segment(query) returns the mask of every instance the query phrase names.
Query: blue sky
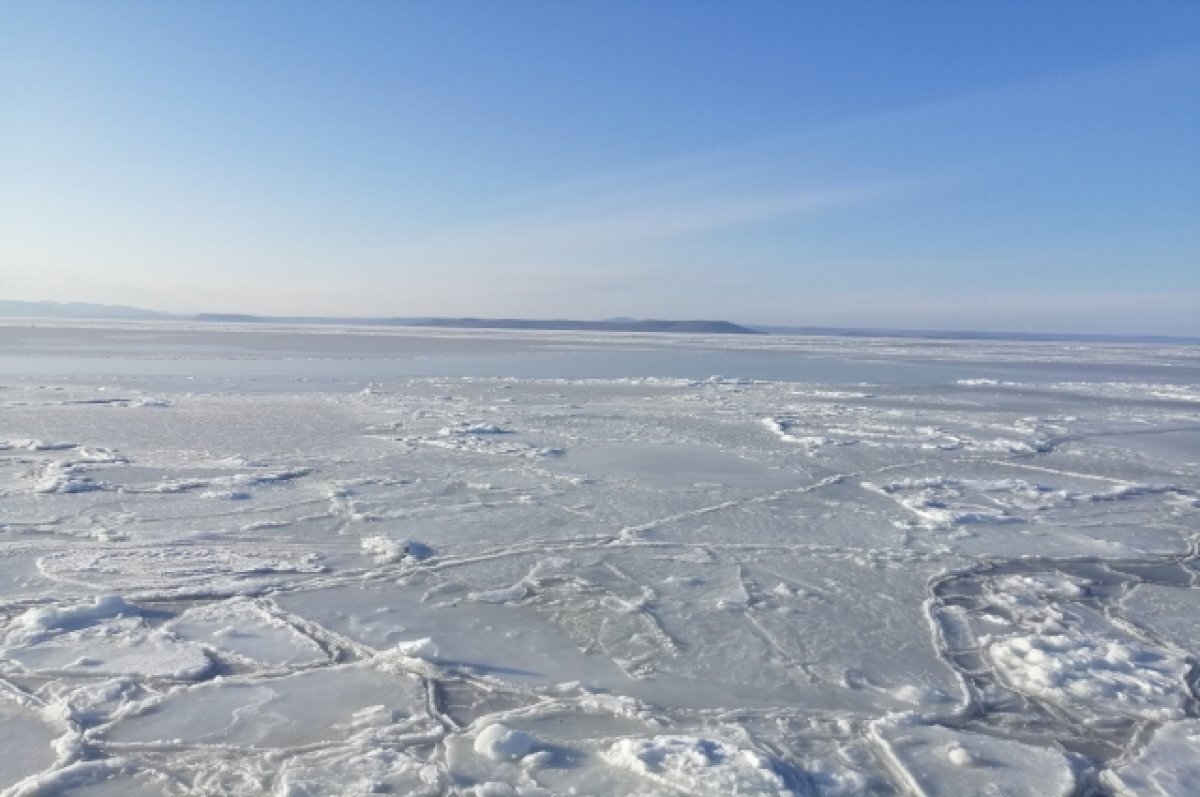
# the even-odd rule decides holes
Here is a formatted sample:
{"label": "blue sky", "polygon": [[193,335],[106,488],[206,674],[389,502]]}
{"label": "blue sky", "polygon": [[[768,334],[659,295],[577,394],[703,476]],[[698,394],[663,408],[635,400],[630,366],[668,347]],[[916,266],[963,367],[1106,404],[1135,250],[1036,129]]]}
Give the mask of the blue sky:
{"label": "blue sky", "polygon": [[168,310],[301,314],[714,317],[754,323],[1200,334],[1200,2],[616,2],[16,2],[0,0],[0,297],[118,302]]}

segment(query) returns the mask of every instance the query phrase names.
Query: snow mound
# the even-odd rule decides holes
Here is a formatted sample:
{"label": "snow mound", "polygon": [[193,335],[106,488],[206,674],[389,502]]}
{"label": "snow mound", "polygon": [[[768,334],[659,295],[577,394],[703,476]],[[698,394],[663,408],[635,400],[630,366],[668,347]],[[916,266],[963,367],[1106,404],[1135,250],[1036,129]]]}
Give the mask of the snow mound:
{"label": "snow mound", "polygon": [[407,559],[417,561],[427,558],[432,554],[431,549],[422,543],[410,540],[396,540],[383,536],[364,537],[361,542],[361,547],[364,552],[374,556],[377,564],[385,564],[399,562]]}
{"label": "snow mound", "polygon": [[651,738],[620,740],[603,755],[609,762],[651,780],[692,795],[796,795],[786,782],[777,763],[756,752],[736,747],[719,740],[685,736],[660,736]]}
{"label": "snow mound", "polygon": [[19,625],[30,631],[45,632],[78,628],[92,623],[98,620],[120,616],[138,614],[137,610],[117,594],[96,597],[92,603],[61,607],[37,607],[27,610],[18,620]]}
{"label": "snow mound", "polygon": [[1188,666],[1184,659],[1137,643],[1101,637],[1074,631],[1057,634],[1021,634],[992,642],[987,648],[988,656],[1003,679],[1016,690],[1068,709],[1100,710],[1139,718],[1162,721],[1183,718],[1187,701],[1184,680]]}
{"label": "snow mound", "polygon": [[495,761],[514,761],[523,758],[535,749],[536,741],[532,736],[522,731],[510,728],[500,723],[487,725],[479,734],[474,743],[474,751]]}

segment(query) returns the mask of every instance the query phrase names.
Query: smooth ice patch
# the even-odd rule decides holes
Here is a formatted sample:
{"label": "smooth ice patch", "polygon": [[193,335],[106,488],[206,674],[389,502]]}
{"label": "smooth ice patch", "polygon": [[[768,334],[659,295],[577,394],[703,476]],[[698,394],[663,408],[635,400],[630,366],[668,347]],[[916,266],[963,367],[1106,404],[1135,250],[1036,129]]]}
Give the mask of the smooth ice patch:
{"label": "smooth ice patch", "polygon": [[279,797],[326,797],[333,795],[395,794],[410,797],[433,797],[446,793],[446,780],[439,768],[401,750],[387,749],[363,749],[352,745],[348,747],[314,751],[288,758],[279,769],[275,779],[275,793]]}
{"label": "smooth ice patch", "polygon": [[1140,584],[1121,603],[1129,620],[1155,634],[1156,638],[1200,658],[1200,589],[1152,584]]}
{"label": "smooth ice patch", "polygon": [[437,651],[426,659],[451,670],[460,668],[481,675],[518,683],[550,685],[574,680],[615,689],[629,680],[608,658],[581,652],[577,643],[547,618],[528,608],[506,604],[423,600],[427,589],[395,586],[370,588],[344,587],[280,595],[276,599],[286,610],[381,651],[428,640],[420,649]]}
{"label": "smooth ice patch", "polygon": [[48,767],[55,761],[56,755],[52,745],[59,732],[38,717],[33,711],[11,702],[0,695],[0,792],[18,782]]}
{"label": "smooth ice patch", "polygon": [[219,679],[170,694],[138,715],[121,720],[105,731],[104,737],[111,742],[201,744],[260,749],[287,748],[346,739],[361,733],[429,731],[424,714],[424,693],[417,679],[407,674],[382,671],[369,664],[353,664],[310,671],[271,679]]}
{"label": "smooth ice patch", "polygon": [[1200,720],[1191,720],[1169,723],[1159,728],[1150,741],[1134,758],[1112,770],[1102,773],[1102,781],[1119,797],[1193,797],[1200,786]]}
{"label": "smooth ice patch", "polygon": [[318,643],[281,618],[272,614],[255,601],[241,598],[191,608],[168,625],[169,629],[181,638],[203,644],[222,652],[229,653],[269,666],[296,665],[307,665],[327,660],[327,655]]}
{"label": "smooth ice patch", "polygon": [[930,797],[959,797],[963,795],[984,794],[1008,797],[1067,797],[1075,792],[1076,780],[1074,766],[1063,754],[1053,749],[1041,748],[1013,740],[918,723],[907,717],[875,721],[871,726],[871,736],[882,754],[903,777],[903,782],[912,793]]}

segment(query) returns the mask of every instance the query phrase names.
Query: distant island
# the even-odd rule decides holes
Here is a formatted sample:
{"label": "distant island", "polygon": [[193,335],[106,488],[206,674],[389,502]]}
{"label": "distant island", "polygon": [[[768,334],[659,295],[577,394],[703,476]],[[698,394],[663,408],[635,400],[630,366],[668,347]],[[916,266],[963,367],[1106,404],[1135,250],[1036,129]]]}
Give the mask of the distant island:
{"label": "distant island", "polygon": [[765,334],[764,332],[721,320],[677,320],[617,318],[601,320],[539,319],[506,318],[494,319],[468,317],[460,318],[427,317],[423,318],[340,318],[318,317],[279,317],[216,313],[203,313],[194,316],[194,320],[208,322],[241,323],[304,323],[325,324],[330,323],[468,329],[496,329],[574,331],[651,332],[683,334]]}
{"label": "distant island", "polygon": [[464,318],[429,318],[425,319],[396,319],[389,322],[397,325],[426,327],[549,330],[611,331],[710,334],[765,334],[760,331],[721,320],[612,319],[593,321],[566,320],[496,319]]}
{"label": "distant island", "polygon": [[645,332],[683,334],[766,334],[764,330],[751,328],[722,320],[688,320],[613,318],[597,320],[499,318],[389,317],[273,316],[236,313],[173,314],[126,306],[76,302],[0,300],[0,318],[25,318],[195,321],[209,323],[274,323],[332,325],[375,325],[443,328],[584,331]]}
{"label": "distant island", "polygon": [[358,325],[436,328],[635,332],[685,334],[797,336],[805,337],[898,338],[935,340],[1053,342],[1101,342],[1200,345],[1199,337],[1144,334],[1126,334],[965,330],[763,325],[745,326],[722,320],[676,320],[618,317],[596,320],[442,317],[288,316],[271,316],[236,313],[168,313],[127,306],[77,302],[31,301],[0,299],[0,318],[152,321],[245,324]]}

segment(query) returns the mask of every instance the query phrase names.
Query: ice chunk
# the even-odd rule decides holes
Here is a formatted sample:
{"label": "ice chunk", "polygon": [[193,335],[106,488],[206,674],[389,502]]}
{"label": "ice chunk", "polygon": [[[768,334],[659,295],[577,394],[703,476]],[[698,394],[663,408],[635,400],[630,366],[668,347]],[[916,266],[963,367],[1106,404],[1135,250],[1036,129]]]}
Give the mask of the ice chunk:
{"label": "ice chunk", "polygon": [[421,659],[428,661],[436,661],[439,655],[439,650],[430,637],[423,637],[418,639],[399,642],[392,648],[392,652],[405,657]]}
{"label": "ice chunk", "polygon": [[46,465],[34,486],[34,492],[45,494],[57,493],[66,494],[87,492],[106,489],[106,485],[96,481],[85,475],[82,466],[68,462],[51,462]]}
{"label": "ice chunk", "polygon": [[375,557],[377,563],[382,564],[398,562],[407,559],[416,561],[427,558],[433,553],[427,545],[411,540],[397,540],[383,536],[370,536],[362,539],[361,546],[363,551]]}
{"label": "ice chunk", "polygon": [[524,583],[520,582],[509,587],[467,593],[467,599],[478,602],[498,604],[514,602],[519,602],[528,596],[530,590]]}

